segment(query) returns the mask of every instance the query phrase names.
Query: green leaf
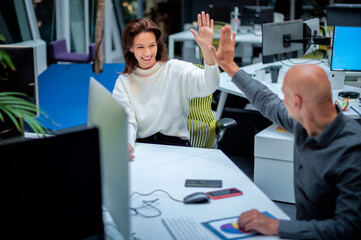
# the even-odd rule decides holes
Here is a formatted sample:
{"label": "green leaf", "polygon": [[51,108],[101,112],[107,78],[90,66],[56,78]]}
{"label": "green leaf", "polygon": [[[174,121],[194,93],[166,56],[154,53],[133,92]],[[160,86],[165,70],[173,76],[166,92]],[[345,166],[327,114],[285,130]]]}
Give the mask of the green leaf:
{"label": "green leaf", "polygon": [[[39,122],[35,118],[37,111],[46,116],[48,116],[38,109],[37,105],[34,104],[25,99],[26,95],[22,93],[12,92],[2,92],[0,95],[0,120],[4,121],[4,115],[8,116],[10,120],[14,123],[15,127],[23,134],[24,131],[23,126],[24,125],[23,121],[26,121],[31,129],[36,133],[39,133],[44,135],[48,132],[46,128],[43,128]],[[20,118],[20,125],[18,120],[16,118]]]}
{"label": "green leaf", "polygon": [[1,91],[0,96],[9,96],[13,95],[16,96],[17,95],[26,96],[26,94],[18,92],[2,92]]}
{"label": "green leaf", "polygon": [[7,66],[9,66],[12,71],[16,71],[16,69],[10,57],[5,51],[1,50],[0,51],[1,59],[2,63],[3,61],[5,62]]}
{"label": "green leaf", "polygon": [[3,108],[0,107],[0,111],[3,111],[10,119],[18,130],[20,131],[20,126],[18,122],[15,117],[15,116],[12,111],[7,110],[9,109]]}

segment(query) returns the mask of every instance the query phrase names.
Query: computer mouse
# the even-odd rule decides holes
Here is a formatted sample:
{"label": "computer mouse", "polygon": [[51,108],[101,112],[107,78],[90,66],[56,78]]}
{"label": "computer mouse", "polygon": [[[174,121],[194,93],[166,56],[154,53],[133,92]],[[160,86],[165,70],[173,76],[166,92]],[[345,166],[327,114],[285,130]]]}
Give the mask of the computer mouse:
{"label": "computer mouse", "polygon": [[202,203],[208,203],[210,199],[210,198],[206,193],[202,192],[196,192],[186,196],[183,200],[185,204]]}

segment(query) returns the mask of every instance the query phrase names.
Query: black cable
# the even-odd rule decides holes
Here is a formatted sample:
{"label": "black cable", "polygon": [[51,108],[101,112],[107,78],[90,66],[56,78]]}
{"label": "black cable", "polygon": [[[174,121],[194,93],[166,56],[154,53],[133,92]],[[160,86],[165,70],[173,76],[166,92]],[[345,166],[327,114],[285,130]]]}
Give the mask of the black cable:
{"label": "black cable", "polygon": [[[135,207],[135,208],[130,207],[130,210],[134,212],[132,213],[135,215],[139,215],[146,218],[152,218],[156,217],[161,216],[162,213],[160,209],[156,207],[153,206],[153,204],[159,200],[158,197],[157,199],[151,200],[143,200],[143,205],[139,207]],[[160,189],[156,189],[149,193],[145,194],[137,192],[136,191],[131,194],[129,198],[130,199],[132,198],[134,194],[137,194],[141,196],[149,196],[155,192],[159,191],[160,192],[166,193],[168,197],[174,201],[184,203],[182,202],[184,201],[173,198],[169,193],[164,190]],[[153,210],[156,212],[154,215],[148,215],[144,214],[139,211],[141,209],[147,209],[145,208]]]}
{"label": "black cable", "polygon": [[289,58],[286,59],[294,65],[301,64],[306,64],[316,60],[318,59],[308,59],[303,62],[298,63],[294,62]]}
{"label": "black cable", "polygon": [[179,200],[172,197],[169,193],[164,190],[160,189],[155,189],[157,190],[153,190],[152,192],[145,194],[134,191],[130,196],[129,199],[131,199],[134,194],[137,194],[143,196],[148,196],[158,191],[163,192],[167,194],[169,198],[177,202],[183,202],[183,200]]}
{"label": "black cable", "polygon": [[319,62],[314,64],[318,65],[323,63],[324,64],[325,64],[324,61],[323,61],[320,59],[308,59],[303,62],[297,62],[297,63],[293,61],[289,58],[285,59],[291,63],[292,64],[288,64],[284,62],[286,60],[281,60],[280,63],[286,66],[291,67],[295,65],[301,64],[305,64],[309,63],[313,61],[317,61]]}
{"label": "black cable", "polygon": [[[291,67],[295,64],[291,64],[293,65],[283,62],[286,60],[283,59],[284,60],[280,60],[280,62],[283,66],[284,65],[288,67]],[[289,58],[285,59],[291,62],[292,63]]]}
{"label": "black cable", "polygon": [[[147,201],[143,200],[144,205],[139,207],[134,208],[130,208],[130,210],[134,211],[134,215],[139,215],[146,218],[152,218],[160,216],[162,213],[160,209],[153,206],[151,205],[160,199],[155,199],[153,200]],[[145,208],[149,208],[156,211],[156,214],[152,215],[146,215],[138,211],[138,209],[142,209]]]}

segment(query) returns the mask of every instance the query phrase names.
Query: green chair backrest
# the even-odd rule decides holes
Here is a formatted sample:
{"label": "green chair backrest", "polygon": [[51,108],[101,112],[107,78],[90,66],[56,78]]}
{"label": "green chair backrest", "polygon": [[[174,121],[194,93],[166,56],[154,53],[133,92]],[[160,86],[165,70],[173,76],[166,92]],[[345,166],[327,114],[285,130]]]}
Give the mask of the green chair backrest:
{"label": "green chair backrest", "polygon": [[[211,108],[212,100],[212,94],[205,97],[199,97],[191,99],[190,104],[190,108],[189,113],[187,119],[187,127],[190,134],[190,140],[192,147],[207,148],[213,148],[215,143],[216,135],[216,120],[212,111],[212,106]],[[195,64],[195,65],[203,69],[203,66]]]}

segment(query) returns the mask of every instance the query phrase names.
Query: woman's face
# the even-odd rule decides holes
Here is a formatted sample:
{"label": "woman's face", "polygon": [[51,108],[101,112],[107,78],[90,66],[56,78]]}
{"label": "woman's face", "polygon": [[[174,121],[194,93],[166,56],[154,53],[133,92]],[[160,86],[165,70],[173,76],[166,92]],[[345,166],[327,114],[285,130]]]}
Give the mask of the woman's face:
{"label": "woman's face", "polygon": [[156,40],[155,36],[153,32],[141,32],[135,36],[133,41],[133,45],[130,50],[134,55],[138,62],[138,66],[142,69],[148,69],[152,67],[156,64],[157,46]]}

